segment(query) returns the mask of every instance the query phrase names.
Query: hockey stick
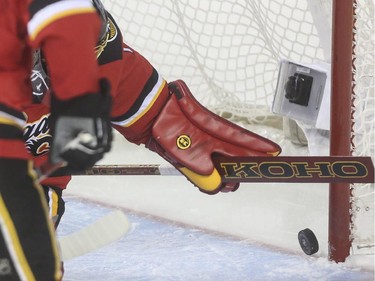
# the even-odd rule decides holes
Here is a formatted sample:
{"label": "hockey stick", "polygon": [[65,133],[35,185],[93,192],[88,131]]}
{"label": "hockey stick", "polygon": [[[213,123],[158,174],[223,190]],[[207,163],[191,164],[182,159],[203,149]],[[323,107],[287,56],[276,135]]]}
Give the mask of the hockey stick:
{"label": "hockey stick", "polygon": [[[216,156],[213,161],[216,167],[221,175],[224,182],[264,182],[319,183],[345,182],[348,183],[374,183],[374,167],[370,157],[334,156],[336,157],[324,156],[302,157],[291,156],[277,157],[229,157]],[[149,165],[97,165],[92,168],[79,173],[73,175],[164,175],[181,175],[181,173],[171,166],[155,164]]]}
{"label": "hockey stick", "polygon": [[68,164],[64,161],[63,161],[56,163],[51,163],[48,161],[44,163],[38,168],[35,168],[39,182],[43,181],[45,179],[56,171],[60,169],[61,168],[63,168]]}
{"label": "hockey stick", "polygon": [[59,240],[62,260],[65,261],[88,253],[96,250],[118,240],[128,232],[131,226],[125,214],[122,211],[118,210],[110,213],[78,231],[66,236],[60,237]]}

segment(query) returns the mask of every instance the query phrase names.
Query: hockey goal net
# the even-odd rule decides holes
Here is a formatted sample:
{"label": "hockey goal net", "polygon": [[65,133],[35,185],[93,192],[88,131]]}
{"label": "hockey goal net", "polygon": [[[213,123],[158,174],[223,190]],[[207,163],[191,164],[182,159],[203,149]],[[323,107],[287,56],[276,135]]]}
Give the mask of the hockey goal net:
{"label": "hockey goal net", "polygon": [[[350,148],[348,153],[374,157],[374,2],[365,0],[340,1],[343,6],[348,5],[352,15],[346,19],[350,24],[332,28],[333,18],[347,17],[334,10],[340,9],[330,0],[265,0],[261,1],[239,0],[220,1],[216,0],[130,0],[126,1],[114,0],[103,0],[104,4],[118,22],[123,33],[125,42],[136,49],[149,60],[168,81],[183,78],[200,102],[224,117],[249,128],[278,142],[284,148],[284,155],[295,153],[286,147],[290,135],[297,135],[299,145],[304,144],[323,155],[329,153],[329,143],[325,143],[322,147],[305,137],[298,129],[285,129],[285,118],[272,114],[271,110],[277,79],[280,59],[285,58],[296,62],[307,63],[324,62],[334,65],[336,59],[340,60],[340,53],[333,60],[332,51],[332,40],[335,34],[343,34],[345,43],[338,44],[349,44],[350,54],[341,54],[350,61],[350,65],[343,68],[350,77],[350,97],[341,106],[341,99],[331,101],[338,107],[346,106],[351,116],[350,122],[343,121],[338,130],[348,130],[351,140],[342,139]],[[335,210],[340,209],[349,220],[338,226],[333,223],[329,231],[340,236],[337,241],[330,241],[331,259],[342,262],[348,254],[374,255],[374,184],[344,187],[348,192],[337,200],[333,191],[330,201]],[[338,72],[338,80],[332,80],[336,83],[348,76]],[[335,135],[338,128],[331,128],[331,135]],[[330,223],[342,219],[331,217]],[[336,122],[341,116],[331,116]],[[325,136],[329,136],[329,132],[318,132]],[[329,239],[336,240],[337,235],[331,235]],[[342,244],[340,238],[349,242]],[[308,153],[307,149],[301,153]],[[334,211],[331,216],[338,213]],[[338,45],[334,48],[342,48]]]}

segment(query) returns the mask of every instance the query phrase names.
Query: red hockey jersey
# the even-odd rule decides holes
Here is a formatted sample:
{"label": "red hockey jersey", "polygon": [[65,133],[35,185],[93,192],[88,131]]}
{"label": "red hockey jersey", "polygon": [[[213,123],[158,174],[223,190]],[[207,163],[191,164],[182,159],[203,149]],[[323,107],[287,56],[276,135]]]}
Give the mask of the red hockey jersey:
{"label": "red hockey jersey", "polygon": [[[112,111],[111,113],[113,126],[126,138],[130,141],[137,144],[143,143],[150,137],[151,131],[151,124],[164,105],[169,95],[167,83],[144,57],[124,43],[121,33],[113,18],[108,13],[110,28],[108,41],[106,46],[98,58],[100,76],[105,77],[111,82],[111,93],[113,97]],[[47,158],[51,136],[49,133],[48,121],[49,113],[49,93],[47,92],[44,97],[42,104],[32,104],[24,108],[24,110],[28,117],[27,124],[25,128],[24,135],[27,147],[34,157],[36,166],[41,165]],[[43,184],[56,186],[64,189],[70,180],[70,176],[65,176],[61,177],[51,177],[45,180]],[[72,66],[77,65],[72,62]]]}
{"label": "red hockey jersey", "polygon": [[[56,96],[61,99],[69,99],[90,92],[98,92],[99,72],[93,47],[96,43],[100,28],[100,20],[90,0],[68,1],[57,1],[27,0],[13,0],[11,1],[0,1],[0,36],[1,40],[0,49],[0,126],[0,157],[15,158],[28,158],[21,139],[14,135],[14,131],[8,127],[10,123],[17,127],[22,127],[24,121],[21,112],[24,105],[31,102],[32,91],[30,83],[31,55],[31,49],[43,46],[44,53],[50,63],[50,75],[53,81],[53,86]],[[80,38],[80,45],[73,43],[71,38]],[[73,61],[76,67],[71,67]]]}

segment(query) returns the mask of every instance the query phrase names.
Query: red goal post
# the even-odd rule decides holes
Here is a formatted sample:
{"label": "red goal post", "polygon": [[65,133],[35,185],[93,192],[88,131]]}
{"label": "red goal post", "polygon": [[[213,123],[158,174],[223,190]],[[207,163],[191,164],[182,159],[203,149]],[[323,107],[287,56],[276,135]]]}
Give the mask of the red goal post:
{"label": "red goal post", "polygon": [[[354,4],[355,0],[333,0],[332,25],[332,59],[331,113],[331,117],[341,117],[339,118],[331,118],[330,151],[330,155],[351,155],[351,136],[352,120],[351,115],[352,107],[351,103],[352,97],[353,77],[352,68],[354,15]],[[351,243],[350,232],[351,215],[349,211],[351,207],[350,202],[351,195],[350,184],[336,183],[331,183],[329,193],[329,249],[330,259],[339,262],[343,262],[350,254]]]}
{"label": "red goal post", "polygon": [[[332,17],[332,56],[331,119],[330,152],[330,156],[349,156],[356,152],[355,127],[355,115],[362,109],[356,105],[357,91],[365,91],[360,84],[365,82],[358,80],[362,79],[358,74],[360,63],[363,63],[364,58],[358,58],[358,54],[363,51],[364,38],[361,38],[360,28],[365,28],[357,25],[363,20],[358,12],[364,12],[365,7],[358,6],[360,1],[354,0],[333,0]],[[352,199],[354,187],[349,184],[341,183],[331,183],[329,193],[329,258],[337,262],[344,262],[351,253],[352,242],[355,238],[353,223],[353,211],[349,211],[354,208]],[[372,65],[369,63],[372,68],[372,90],[366,92],[374,98],[373,64],[374,52],[374,45],[367,45],[370,59],[372,55]],[[374,20],[367,19],[370,25],[372,21],[372,34],[368,34],[369,37],[373,36],[373,28]],[[367,7],[369,13],[374,12],[373,3],[371,7]],[[370,142],[374,141],[374,137],[370,136]],[[372,241],[372,245],[367,245],[373,248],[374,241]],[[365,126],[361,130],[367,130]],[[369,152],[374,153],[373,148]]]}

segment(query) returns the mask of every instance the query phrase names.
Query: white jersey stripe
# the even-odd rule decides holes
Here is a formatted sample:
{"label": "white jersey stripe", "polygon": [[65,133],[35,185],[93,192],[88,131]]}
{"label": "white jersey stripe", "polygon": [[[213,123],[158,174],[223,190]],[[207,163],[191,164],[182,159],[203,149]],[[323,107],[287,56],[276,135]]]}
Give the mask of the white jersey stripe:
{"label": "white jersey stripe", "polygon": [[71,15],[79,13],[91,12],[95,12],[95,9],[92,4],[91,0],[65,0],[56,2],[45,7],[36,13],[30,20],[27,26],[29,36],[32,41],[42,29],[49,24],[57,19],[62,18],[68,15]]}
{"label": "white jersey stripe", "polygon": [[10,120],[6,123],[14,123],[16,124],[23,129],[23,128],[26,124],[26,121],[18,118],[10,114],[5,113],[7,112],[0,111],[0,119],[3,119],[3,124],[4,122],[4,120]]}
{"label": "white jersey stripe", "polygon": [[159,95],[166,82],[160,75],[158,75],[158,79],[154,87],[143,101],[142,104],[136,113],[130,117],[125,120],[121,121],[115,121],[117,122],[112,121],[112,123],[123,127],[127,127],[133,124],[134,123],[145,114],[146,114],[153,104]]}

